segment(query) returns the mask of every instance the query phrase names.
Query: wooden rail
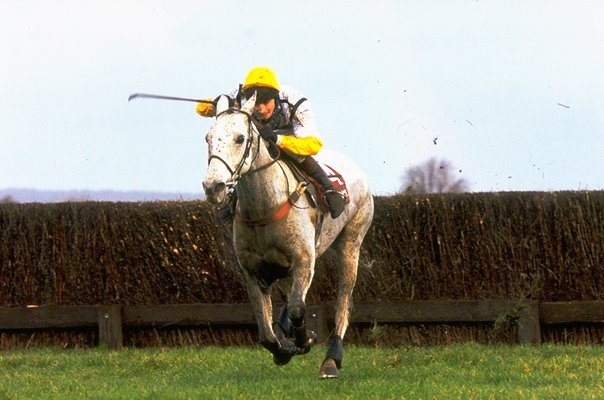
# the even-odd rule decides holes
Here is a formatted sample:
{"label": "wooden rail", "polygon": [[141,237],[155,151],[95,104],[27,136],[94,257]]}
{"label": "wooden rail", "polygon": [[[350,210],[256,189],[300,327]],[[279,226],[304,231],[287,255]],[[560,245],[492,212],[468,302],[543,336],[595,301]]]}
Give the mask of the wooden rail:
{"label": "wooden rail", "polygon": [[[53,306],[17,308],[0,307],[0,331],[38,329],[98,327],[99,341],[114,349],[121,348],[123,341],[122,332],[124,327],[210,326],[243,326],[256,324],[250,304],[239,304],[189,304],[167,305],[137,305],[133,306],[117,305]],[[542,324],[604,323],[604,301],[574,302],[547,302],[507,300],[479,300],[475,301],[455,300],[431,301],[385,302],[360,302],[355,304],[351,317],[351,324],[376,323],[463,323],[492,322],[501,316],[507,315],[512,317],[518,325],[518,342],[524,344],[540,344]],[[307,325],[317,333],[319,342],[325,341],[329,335],[329,327],[335,316],[333,304],[307,305]]]}

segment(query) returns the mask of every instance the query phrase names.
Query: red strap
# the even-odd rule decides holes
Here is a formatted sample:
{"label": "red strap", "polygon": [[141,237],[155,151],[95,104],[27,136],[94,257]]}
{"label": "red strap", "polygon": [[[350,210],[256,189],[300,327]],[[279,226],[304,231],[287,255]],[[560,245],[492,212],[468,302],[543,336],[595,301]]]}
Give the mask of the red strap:
{"label": "red strap", "polygon": [[250,219],[244,219],[238,214],[235,215],[235,221],[245,226],[250,227],[255,227],[259,226],[262,227],[270,224],[286,216],[290,210],[293,205],[297,202],[306,189],[306,185],[304,182],[300,182],[297,187],[295,191],[291,193],[287,200],[284,203],[273,215],[259,219],[254,220]]}

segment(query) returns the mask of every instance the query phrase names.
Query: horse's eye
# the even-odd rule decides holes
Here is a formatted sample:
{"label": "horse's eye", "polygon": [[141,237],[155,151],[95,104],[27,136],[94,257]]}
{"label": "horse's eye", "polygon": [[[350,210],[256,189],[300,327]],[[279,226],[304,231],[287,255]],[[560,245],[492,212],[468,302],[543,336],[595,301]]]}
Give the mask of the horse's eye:
{"label": "horse's eye", "polygon": [[240,144],[244,143],[245,139],[245,136],[244,135],[240,135],[236,137],[235,142],[236,144]]}

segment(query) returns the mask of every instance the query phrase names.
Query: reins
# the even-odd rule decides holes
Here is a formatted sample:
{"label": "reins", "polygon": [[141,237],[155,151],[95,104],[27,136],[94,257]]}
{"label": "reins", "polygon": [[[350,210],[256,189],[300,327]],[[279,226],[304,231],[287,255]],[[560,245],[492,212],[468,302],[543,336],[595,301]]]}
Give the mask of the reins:
{"label": "reins", "polygon": [[[223,114],[237,112],[244,114],[247,118],[248,128],[248,138],[243,155],[236,168],[234,170],[222,157],[215,155],[208,156],[208,164],[214,159],[216,159],[225,165],[227,169],[231,174],[230,181],[225,183],[233,188],[242,177],[260,172],[268,168],[277,162],[281,157],[281,153],[279,148],[275,146],[278,152],[276,156],[269,162],[261,166],[241,174],[241,171],[249,155],[253,142],[254,135],[258,136],[258,149],[253,159],[250,163],[251,166],[260,153],[261,138],[258,132],[254,132],[254,125],[251,120],[251,115],[242,110],[232,107],[223,111],[216,115],[216,119]],[[301,181],[293,192],[291,192],[287,199],[279,208],[276,212],[268,216],[257,219],[247,219],[243,218],[238,214],[235,215],[235,221],[245,226],[249,227],[266,226],[286,216],[304,192],[307,186],[306,182]],[[279,164],[287,182],[287,186],[289,189],[289,180],[286,173],[281,164]]]}

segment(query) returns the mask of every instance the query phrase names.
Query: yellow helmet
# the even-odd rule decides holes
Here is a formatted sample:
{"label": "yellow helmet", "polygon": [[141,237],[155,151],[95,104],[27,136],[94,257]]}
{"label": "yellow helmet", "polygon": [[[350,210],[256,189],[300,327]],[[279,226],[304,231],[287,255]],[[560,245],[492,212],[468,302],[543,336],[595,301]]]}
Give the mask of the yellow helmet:
{"label": "yellow helmet", "polygon": [[266,87],[274,89],[279,91],[279,84],[276,75],[273,70],[267,67],[256,67],[250,70],[245,79],[244,84],[242,89],[245,91],[247,88],[254,87]]}

